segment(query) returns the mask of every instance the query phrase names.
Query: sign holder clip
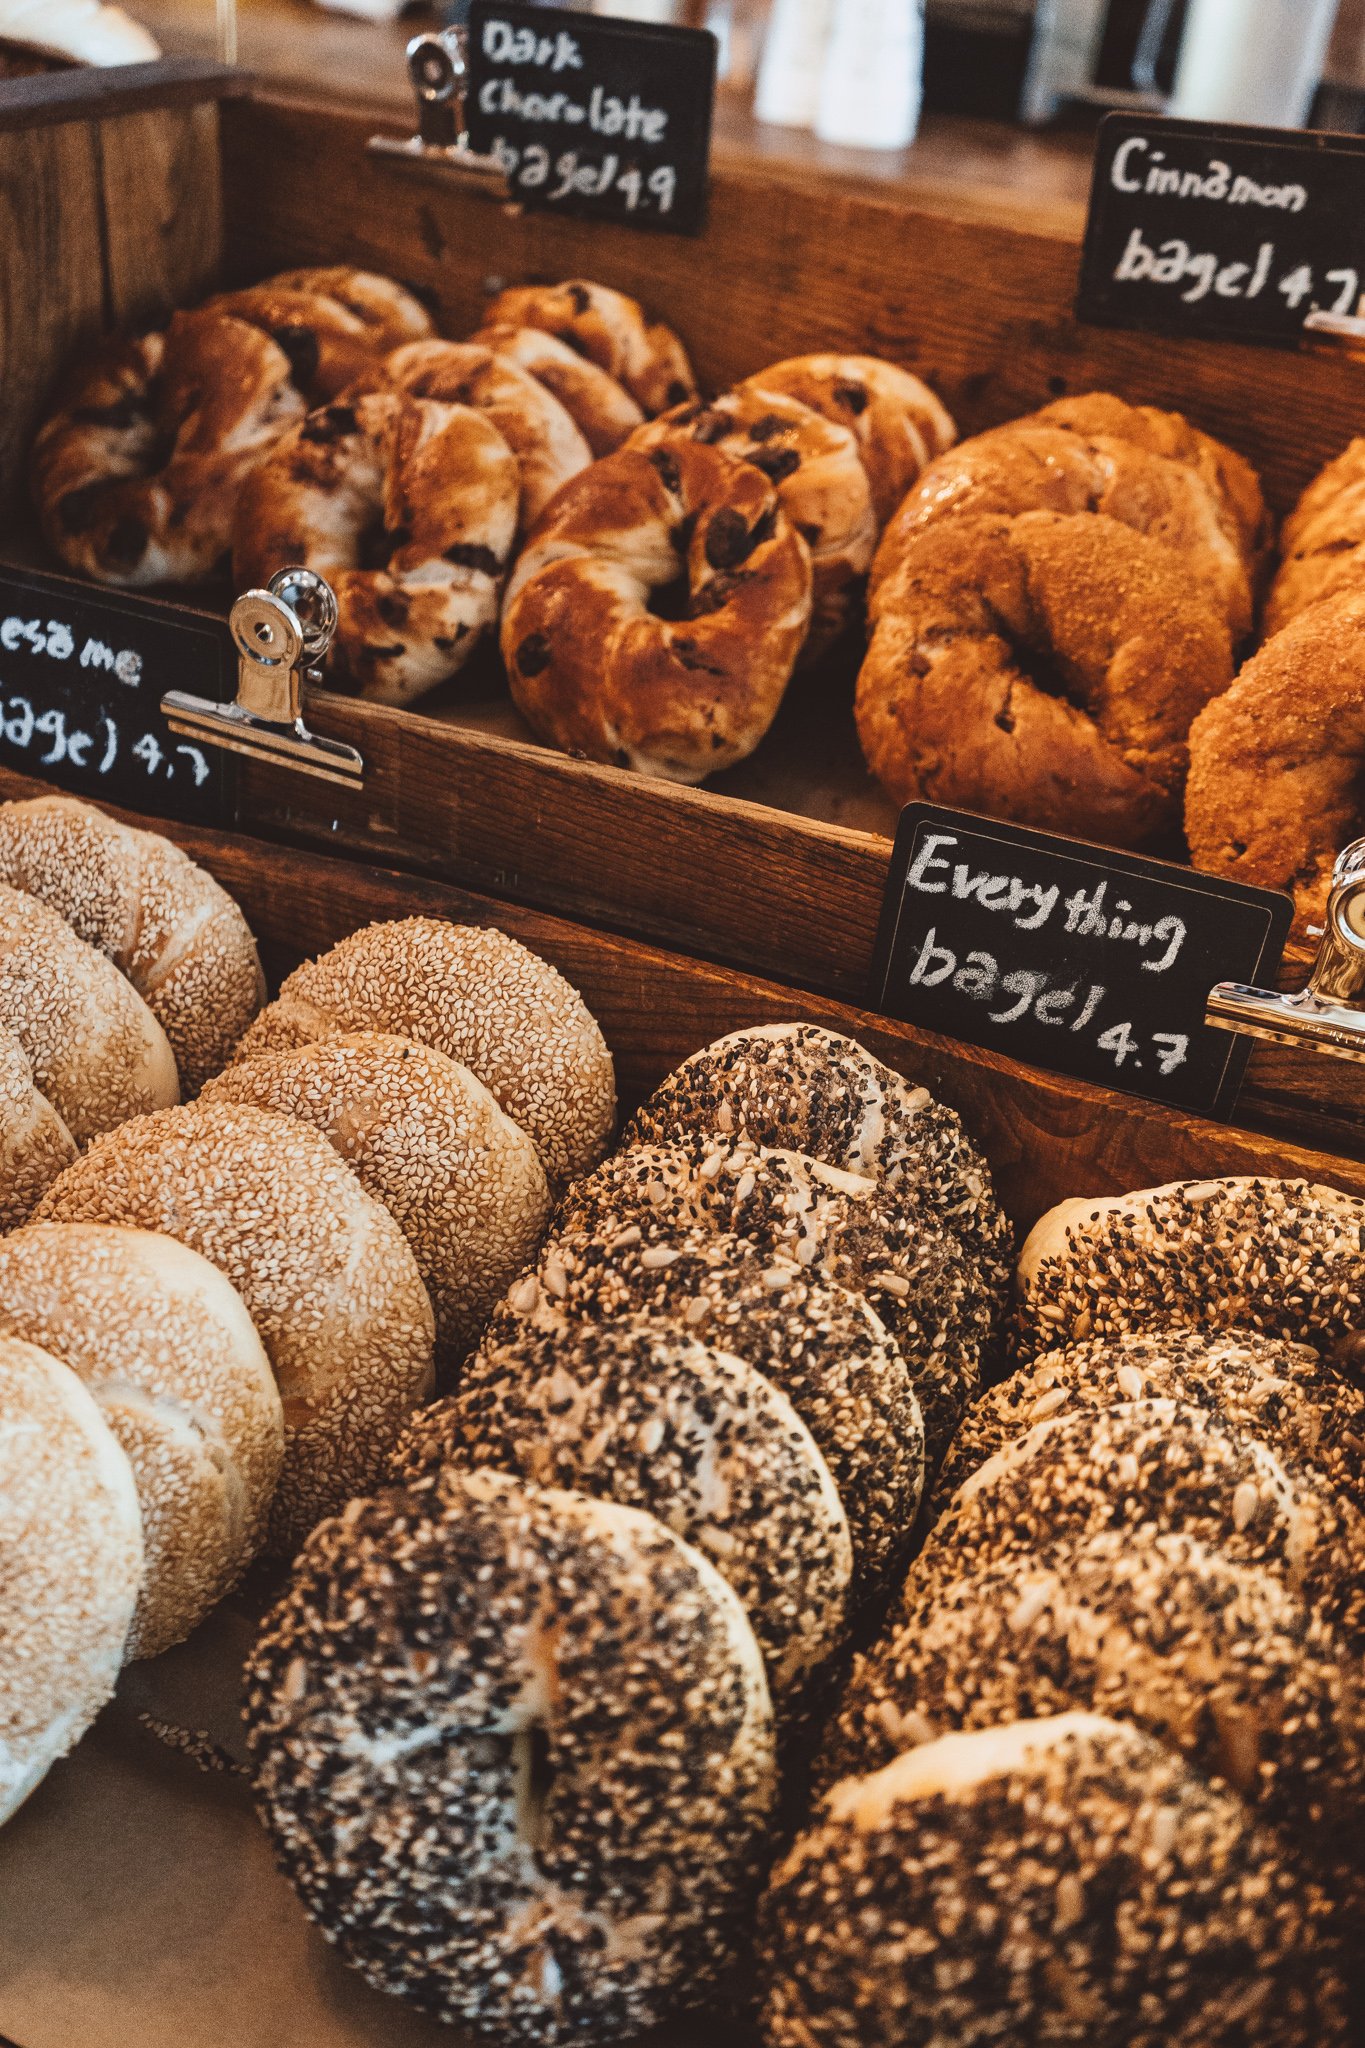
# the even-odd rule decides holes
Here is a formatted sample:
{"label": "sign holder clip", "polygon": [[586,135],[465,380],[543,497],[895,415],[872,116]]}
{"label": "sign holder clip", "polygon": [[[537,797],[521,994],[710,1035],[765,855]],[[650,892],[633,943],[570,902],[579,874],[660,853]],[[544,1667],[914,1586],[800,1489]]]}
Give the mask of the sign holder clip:
{"label": "sign holder clip", "polygon": [[1274,1043],[1307,1047],[1327,1056],[1365,1063],[1365,839],[1358,839],[1346,847],[1335,863],[1329,895],[1326,923],[1306,989],[1292,995],[1238,983],[1220,982],[1210,992],[1205,1020],[1212,1027]]}
{"label": "sign holder clip", "polygon": [[277,572],[265,590],[249,590],[234,603],[227,623],[239,656],[237,698],[226,704],[172,690],[161,697],[161,709],[173,732],[233,753],[290,766],[307,774],[355,788],[363,782],[364,760],[353,746],[310,732],[302,716],[302,686],[321,683],[321,664],[336,631],[336,596],[324,579],[308,569],[295,567]]}
{"label": "sign holder clip", "polygon": [[468,32],[462,25],[415,36],[407,46],[406,59],[417,102],[418,131],[405,141],[380,134],[371,137],[366,147],[375,154],[439,169],[488,190],[491,196],[507,198],[507,173],[495,157],[478,154],[470,145],[465,116],[468,69]]}

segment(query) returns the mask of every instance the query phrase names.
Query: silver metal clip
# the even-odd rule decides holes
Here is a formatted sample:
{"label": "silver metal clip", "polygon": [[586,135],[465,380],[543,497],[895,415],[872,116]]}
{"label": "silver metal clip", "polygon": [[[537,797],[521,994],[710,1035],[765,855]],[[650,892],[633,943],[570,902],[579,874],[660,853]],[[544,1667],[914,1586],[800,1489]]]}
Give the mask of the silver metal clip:
{"label": "silver metal clip", "polygon": [[322,577],[303,567],[278,571],[265,590],[249,590],[234,603],[227,621],[239,656],[237,699],[227,705],[174,690],[162,695],[161,708],[173,732],[252,758],[281,762],[309,775],[355,787],[363,782],[364,760],[353,746],[310,732],[302,716],[302,686],[321,683],[321,664],[336,631],[336,596]]}
{"label": "silver metal clip", "polygon": [[381,134],[370,137],[367,148],[373,153],[445,169],[507,197],[506,170],[495,157],[480,155],[470,146],[465,119],[468,37],[463,25],[415,36],[407,45],[407,64],[417,101],[418,133],[403,142]]}
{"label": "silver metal clip", "polygon": [[1365,1062],[1365,838],[1348,845],[1334,865],[1326,922],[1308,985],[1301,993],[1291,995],[1235,983],[1219,983],[1210,991],[1205,1020],[1211,1026],[1275,1043],[1308,1047],[1332,1057]]}

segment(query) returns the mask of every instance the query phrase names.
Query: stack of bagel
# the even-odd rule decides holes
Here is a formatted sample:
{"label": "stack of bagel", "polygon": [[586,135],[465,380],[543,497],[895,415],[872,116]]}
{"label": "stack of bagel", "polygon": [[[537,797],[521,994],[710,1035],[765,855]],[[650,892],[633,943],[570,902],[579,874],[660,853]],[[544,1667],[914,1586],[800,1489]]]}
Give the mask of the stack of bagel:
{"label": "stack of bagel", "polygon": [[503,1289],[537,1251],[556,1190],[601,1157],[616,1117],[612,1059],[582,999],[552,967],[501,933],[420,918],[369,927],[295,972],[267,1007],[253,940],[235,903],[171,843],[66,797],[0,805],[0,1198],[7,1236],[0,1237],[0,1583],[0,1820],[78,1737],[111,1691],[123,1658],[150,1656],[192,1631],[261,1549],[286,1558],[314,1523],[378,1479],[413,1408],[471,1347]]}

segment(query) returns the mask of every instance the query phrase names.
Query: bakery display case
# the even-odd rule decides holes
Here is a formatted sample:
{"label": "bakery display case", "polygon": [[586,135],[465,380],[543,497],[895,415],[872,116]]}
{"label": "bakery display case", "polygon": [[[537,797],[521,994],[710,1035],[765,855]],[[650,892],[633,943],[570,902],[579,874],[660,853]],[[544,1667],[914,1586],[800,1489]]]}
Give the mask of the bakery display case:
{"label": "bakery display case", "polygon": [[[717,154],[701,232],[678,236],[515,206],[485,173],[407,149],[404,123],[185,62],[17,80],[0,104],[0,936],[0,1398],[44,1443],[42,1465],[0,1445],[0,1557],[20,1620],[0,1654],[0,2035],[28,2048],[194,2043],[650,2040],[675,2048],[968,2038],[984,2012],[1114,2039],[1347,2043],[1358,1906],[1361,1350],[1365,1177],[1360,1065],[1258,1040],[1225,1120],[1058,1072],[877,1011],[874,969],[901,798],[928,797],[1182,861],[1184,736],[1253,646],[1287,515],[1278,640],[1245,673],[1276,713],[1322,650],[1313,633],[1355,548],[1353,438],[1365,368],[1338,336],[1286,350],[1085,325],[1073,311],[1082,218],[1076,205]],[[1113,619],[1141,603],[1124,688],[1157,697],[1155,742],[1086,741],[1127,776],[1112,807],[1060,754],[1081,694],[1045,671],[1115,670]],[[869,638],[886,699],[962,639],[972,656],[948,670],[944,781],[871,745]],[[42,659],[95,668],[131,709],[89,730],[5,666]],[[1358,999],[1352,867],[1318,977],[1324,1043]],[[1288,795],[1354,834],[1354,727]],[[214,424],[203,449],[155,443],[162,404]],[[1305,895],[1282,978],[1301,989],[1317,951]],[[1126,1960],[1107,1949],[1095,1900],[1134,1901]],[[1237,784],[1239,814],[1276,778],[1295,732]],[[993,1927],[1011,1909],[1021,1962],[1002,1982]],[[944,1968],[917,1974],[917,1931],[934,1923]],[[131,337],[64,382],[109,330]],[[905,755],[930,725],[898,710]]]}

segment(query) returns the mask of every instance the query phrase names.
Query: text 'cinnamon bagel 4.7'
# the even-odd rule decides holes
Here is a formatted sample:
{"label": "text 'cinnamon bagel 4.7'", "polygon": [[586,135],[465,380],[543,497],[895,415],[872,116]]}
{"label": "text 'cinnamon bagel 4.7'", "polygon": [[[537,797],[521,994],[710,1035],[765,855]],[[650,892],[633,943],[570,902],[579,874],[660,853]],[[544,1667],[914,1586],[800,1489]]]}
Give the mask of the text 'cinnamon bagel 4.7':
{"label": "text 'cinnamon bagel 4.7'", "polygon": [[806,632],[812,604],[809,549],[784,514],[774,486],[755,468],[680,434],[647,453],[626,449],[581,473],[553,501],[513,571],[503,612],[502,643],[514,700],[540,736],[571,752],[691,784],[745,757],[759,743],[778,709]]}

